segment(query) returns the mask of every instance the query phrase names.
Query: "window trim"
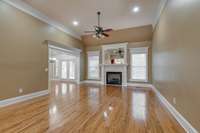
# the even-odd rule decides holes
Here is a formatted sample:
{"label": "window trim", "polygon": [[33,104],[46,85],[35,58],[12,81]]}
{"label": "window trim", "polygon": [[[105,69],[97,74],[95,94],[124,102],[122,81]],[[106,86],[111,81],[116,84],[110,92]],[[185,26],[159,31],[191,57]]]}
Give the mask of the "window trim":
{"label": "window trim", "polygon": [[[100,80],[100,51],[88,51],[87,54],[87,79],[90,80]],[[98,78],[91,78],[89,75],[89,56],[98,56],[99,58],[99,71]]]}
{"label": "window trim", "polygon": [[[149,66],[149,57],[148,59],[149,53],[149,47],[138,47],[136,48],[130,48],[130,70],[129,81],[136,82],[142,82],[146,83],[149,82],[149,70],[148,72]],[[132,72],[132,54],[136,54],[134,53],[146,53],[146,79],[144,80],[137,79],[133,79],[131,74]]]}

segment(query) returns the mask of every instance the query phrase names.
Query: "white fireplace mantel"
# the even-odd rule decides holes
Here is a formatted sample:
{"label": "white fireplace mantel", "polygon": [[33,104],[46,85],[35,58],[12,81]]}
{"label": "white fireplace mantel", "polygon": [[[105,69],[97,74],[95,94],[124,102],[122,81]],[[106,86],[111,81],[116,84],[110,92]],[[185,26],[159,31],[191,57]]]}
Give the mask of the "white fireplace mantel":
{"label": "white fireplace mantel", "polygon": [[111,66],[109,67],[115,66],[113,67],[118,66],[128,66],[128,64],[100,64],[101,67],[106,66]]}
{"label": "white fireplace mantel", "polygon": [[[101,70],[101,80],[102,84],[106,84],[106,73],[109,72],[121,72],[122,74],[122,84],[123,86],[127,86],[127,65],[128,67],[127,60],[127,44],[129,43],[121,43],[117,44],[113,44],[107,45],[102,46],[102,64],[100,64]],[[105,50],[111,49],[115,49],[117,48],[124,48],[125,52],[124,51],[125,55],[124,54],[125,62],[124,60],[125,64],[105,64]]]}

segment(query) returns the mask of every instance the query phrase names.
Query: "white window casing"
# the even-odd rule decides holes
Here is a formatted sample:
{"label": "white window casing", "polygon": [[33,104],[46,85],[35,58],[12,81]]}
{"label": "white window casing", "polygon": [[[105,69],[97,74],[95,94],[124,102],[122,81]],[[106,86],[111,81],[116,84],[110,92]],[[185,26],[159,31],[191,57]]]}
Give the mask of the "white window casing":
{"label": "white window casing", "polygon": [[131,48],[130,51],[130,72],[131,70],[130,75],[130,81],[143,82],[148,82],[148,47],[141,47],[137,48]]}
{"label": "white window casing", "polygon": [[99,57],[100,59],[100,52],[98,51],[89,51],[88,53],[87,51],[88,66],[87,65],[88,71],[88,79],[93,80],[99,80],[100,78],[100,68],[99,64],[100,60]]}

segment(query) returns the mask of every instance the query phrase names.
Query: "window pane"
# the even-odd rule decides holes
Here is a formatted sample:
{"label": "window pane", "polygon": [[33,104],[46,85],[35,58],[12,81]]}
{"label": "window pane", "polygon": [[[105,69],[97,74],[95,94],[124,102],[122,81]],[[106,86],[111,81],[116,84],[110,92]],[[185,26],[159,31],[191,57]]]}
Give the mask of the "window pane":
{"label": "window pane", "polygon": [[75,62],[73,61],[69,61],[69,78],[71,79],[75,79]]}
{"label": "window pane", "polygon": [[133,54],[133,56],[132,60],[133,64],[131,65],[136,66],[146,66],[146,54]]}
{"label": "window pane", "polygon": [[88,60],[88,75],[89,79],[98,79],[99,77],[99,56],[95,55],[89,55]]}
{"label": "window pane", "polygon": [[146,67],[132,67],[132,71],[133,79],[140,80],[146,80]]}
{"label": "window pane", "polygon": [[147,57],[146,53],[142,53],[140,54],[132,54],[132,70],[131,75],[132,79],[137,80],[147,80],[147,61],[146,57]]}
{"label": "window pane", "polygon": [[55,62],[55,77],[58,77],[59,75],[59,61],[57,59]]}
{"label": "window pane", "polygon": [[61,68],[62,66],[61,78],[63,79],[67,79],[67,63],[68,62],[64,61],[63,60],[62,64]]}

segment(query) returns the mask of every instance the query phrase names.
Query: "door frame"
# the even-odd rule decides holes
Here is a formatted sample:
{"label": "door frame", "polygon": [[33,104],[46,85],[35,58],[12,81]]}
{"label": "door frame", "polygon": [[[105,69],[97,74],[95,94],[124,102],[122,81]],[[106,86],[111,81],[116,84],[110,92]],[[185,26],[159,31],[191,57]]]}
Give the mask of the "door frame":
{"label": "door frame", "polygon": [[[65,52],[65,53],[76,57],[76,63],[75,63],[77,68],[76,69],[75,75],[76,79],[75,80],[78,85],[80,82],[80,53],[83,51],[77,48],[74,48],[67,46],[66,45],[51,41],[47,41],[48,43],[48,69],[49,71],[49,67],[50,61],[49,62],[50,56],[50,49],[60,50],[61,51]],[[50,86],[50,79],[49,74],[50,76],[50,70],[48,73],[48,89]]]}

